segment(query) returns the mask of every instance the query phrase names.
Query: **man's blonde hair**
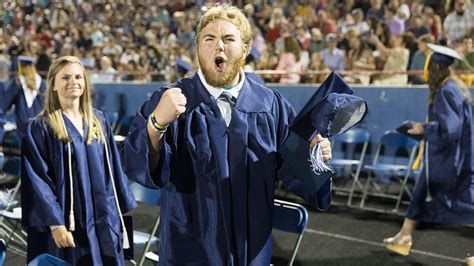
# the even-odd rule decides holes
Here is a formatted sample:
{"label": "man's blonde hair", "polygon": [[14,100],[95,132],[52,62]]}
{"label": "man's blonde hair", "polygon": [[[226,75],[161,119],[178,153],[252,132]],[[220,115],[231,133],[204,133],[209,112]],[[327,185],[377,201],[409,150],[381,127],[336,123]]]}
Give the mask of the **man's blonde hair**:
{"label": "man's blonde hair", "polygon": [[242,40],[244,44],[248,44],[250,48],[252,40],[252,32],[250,24],[246,17],[241,10],[236,7],[227,4],[211,7],[201,18],[197,27],[196,43],[199,44],[199,40],[201,31],[210,23],[216,20],[222,19],[231,23],[237,27],[240,31]]}
{"label": "man's blonde hair", "polygon": [[80,99],[80,105],[81,111],[88,126],[87,143],[91,144],[93,137],[100,141],[105,142],[105,136],[103,128],[93,111],[91,96],[91,86],[86,72],[82,63],[77,57],[71,56],[63,56],[54,61],[49,69],[47,79],[47,85],[45,106],[42,112],[42,115],[47,117],[50,125],[57,138],[68,143],[72,141],[68,135],[63,121],[61,105],[60,104],[58,94],[54,89],[55,80],[57,73],[67,65],[74,64],[78,64],[81,68],[85,84],[84,92]]}

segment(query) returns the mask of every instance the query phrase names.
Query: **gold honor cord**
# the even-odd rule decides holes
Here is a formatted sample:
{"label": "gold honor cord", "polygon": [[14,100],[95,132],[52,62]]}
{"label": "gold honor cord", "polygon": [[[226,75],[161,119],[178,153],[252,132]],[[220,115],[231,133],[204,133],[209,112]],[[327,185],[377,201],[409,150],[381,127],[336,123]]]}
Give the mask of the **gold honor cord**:
{"label": "gold honor cord", "polygon": [[432,54],[430,51],[427,56],[425,62],[423,70],[423,76],[426,82],[428,82],[428,68],[430,61],[430,59]]}

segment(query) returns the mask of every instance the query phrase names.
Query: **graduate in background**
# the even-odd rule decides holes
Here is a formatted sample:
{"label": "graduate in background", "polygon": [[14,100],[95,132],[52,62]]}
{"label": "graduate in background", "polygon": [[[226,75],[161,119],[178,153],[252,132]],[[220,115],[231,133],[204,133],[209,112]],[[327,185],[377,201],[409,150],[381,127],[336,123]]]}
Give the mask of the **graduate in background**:
{"label": "graduate in background", "polygon": [[421,146],[424,165],[422,172],[416,183],[411,202],[402,227],[394,237],[384,239],[384,246],[392,251],[405,256],[409,254],[412,243],[412,234],[418,221],[453,224],[474,224],[474,166],[474,151],[472,107],[471,95],[464,84],[452,73],[449,66],[457,59],[463,59],[456,51],[439,45],[427,44],[433,52],[427,59],[425,66],[425,76],[430,90],[428,102],[428,123],[414,123],[408,133],[416,135],[424,134],[424,145]]}
{"label": "graduate in background", "polygon": [[42,110],[44,103],[44,93],[46,86],[40,75],[38,74],[34,65],[35,58],[33,57],[23,55],[18,57],[18,78],[14,80],[2,90],[0,92],[0,106],[1,110],[4,114],[15,104],[15,115],[17,128],[19,136],[23,137],[26,125],[30,118],[34,117]]}
{"label": "graduate in background", "polygon": [[22,224],[27,227],[28,235],[27,260],[29,262],[41,253],[48,253],[61,258],[74,265],[124,265],[123,248],[132,245],[125,236],[126,231],[121,214],[127,212],[137,206],[128,187],[127,179],[122,170],[117,147],[114,141],[111,129],[103,113],[92,108],[89,81],[82,63],[75,57],[65,56],[56,60],[49,69],[45,109],[26,126],[22,147],[22,184],[21,188]]}
{"label": "graduate in background", "polygon": [[[276,180],[282,180],[284,186],[302,197],[315,207],[328,208],[317,204],[324,201],[321,197],[330,197],[330,181],[322,190],[322,195],[305,193],[302,183],[280,174],[280,151],[289,133],[289,125],[295,116],[293,108],[279,93],[246,76],[242,68],[252,44],[252,32],[249,22],[239,9],[226,5],[210,8],[202,17],[197,28],[197,51],[200,67],[196,74],[165,87],[159,89],[144,103],[132,122],[130,131],[122,147],[124,168],[129,177],[150,188],[161,188],[160,265],[270,265],[272,240],[271,238],[273,205]],[[323,157],[326,161],[332,157],[329,140],[317,136],[312,139],[313,143],[320,142]]]}

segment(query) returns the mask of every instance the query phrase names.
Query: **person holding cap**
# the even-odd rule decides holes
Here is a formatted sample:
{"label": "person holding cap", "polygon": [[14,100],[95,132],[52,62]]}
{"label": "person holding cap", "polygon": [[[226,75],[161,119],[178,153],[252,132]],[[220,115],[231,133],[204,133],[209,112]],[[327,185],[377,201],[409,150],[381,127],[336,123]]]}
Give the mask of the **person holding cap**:
{"label": "person holding cap", "polygon": [[472,113],[472,101],[470,93],[461,81],[452,73],[450,66],[457,59],[462,60],[461,56],[455,51],[449,48],[432,44],[427,44],[432,51],[427,57],[425,65],[425,75],[430,91],[428,101],[428,112],[427,123],[412,123],[412,128],[408,130],[409,134],[424,135],[424,143],[422,142],[420,154],[423,162],[423,169],[415,185],[411,202],[401,229],[394,237],[384,239],[383,243],[387,249],[404,256],[408,256],[412,243],[412,234],[418,221],[449,224],[474,224],[474,165],[473,153],[474,149],[473,133],[474,127]]}
{"label": "person holding cap", "polygon": [[[128,135],[122,146],[124,169],[129,177],[150,188],[161,189],[160,236],[159,260],[162,265],[269,265],[271,261],[273,213],[273,204],[276,182],[281,180],[286,188],[308,200],[315,207],[326,208],[330,191],[330,180],[317,194],[306,192],[303,184],[281,173],[283,162],[279,153],[289,134],[289,127],[296,115],[292,107],[278,92],[247,76],[242,67],[252,47],[252,30],[247,18],[238,8],[225,4],[208,9],[201,18],[197,28],[196,44],[199,67],[196,73],[155,91],[142,106],[134,118]],[[330,141],[315,134],[310,138],[313,143],[319,142],[323,161],[331,158]]]}
{"label": "person holding cap", "polygon": [[5,114],[14,104],[15,108],[15,114],[18,136],[23,137],[26,125],[30,118],[34,117],[42,110],[44,103],[44,96],[43,96],[46,86],[40,75],[38,74],[34,65],[35,58],[30,56],[20,55],[18,58],[18,78],[14,80],[1,91],[0,92],[0,105],[1,111]]}

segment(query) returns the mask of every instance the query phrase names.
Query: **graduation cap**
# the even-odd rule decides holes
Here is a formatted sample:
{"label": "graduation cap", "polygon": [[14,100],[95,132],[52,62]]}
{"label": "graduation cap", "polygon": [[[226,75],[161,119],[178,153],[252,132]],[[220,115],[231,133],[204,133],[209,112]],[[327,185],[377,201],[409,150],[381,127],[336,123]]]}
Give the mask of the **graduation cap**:
{"label": "graduation cap", "polygon": [[36,58],[31,56],[21,55],[19,55],[17,59],[19,63],[19,64],[23,65],[27,65],[32,64],[36,61]]}
{"label": "graduation cap", "polygon": [[261,55],[259,51],[256,48],[252,47],[249,53],[246,58],[246,64],[253,61],[255,62],[259,61]]}
{"label": "graduation cap", "polygon": [[367,106],[364,100],[357,96],[353,96],[353,91],[341,77],[333,71],[329,75],[298,114],[290,126],[291,131],[292,131],[305,140],[309,142],[316,134],[320,134],[324,137],[330,137],[344,132],[361,121],[367,111]]}
{"label": "graduation cap", "polygon": [[[291,133],[280,153],[286,162],[290,164],[289,167],[296,178],[300,180],[309,194],[315,194],[335,173],[331,166],[322,160],[322,152],[317,143],[310,151],[309,148],[309,143],[316,134],[320,134],[324,137],[330,137],[344,132],[361,121],[367,112],[367,105],[363,99],[352,95],[353,91],[338,74],[332,72],[321,85],[298,114],[290,126]],[[312,162],[310,166],[305,166],[308,161]]]}
{"label": "graduation cap", "polygon": [[185,74],[193,69],[191,65],[180,58],[178,57],[176,57],[176,66],[175,64],[176,72],[177,72],[179,76],[184,76]]}
{"label": "graduation cap", "polygon": [[427,45],[433,52],[433,53],[430,58],[430,61],[441,64],[450,65],[454,63],[455,59],[461,60],[462,62],[463,58],[459,53],[452,49],[444,46],[432,44],[427,44]]}
{"label": "graduation cap", "polygon": [[422,140],[424,135],[422,134],[412,134],[407,131],[411,129],[415,126],[414,125],[415,122],[407,120],[408,121],[404,121],[399,127],[398,126],[395,130],[400,133],[407,136],[419,141],[421,141]]}

